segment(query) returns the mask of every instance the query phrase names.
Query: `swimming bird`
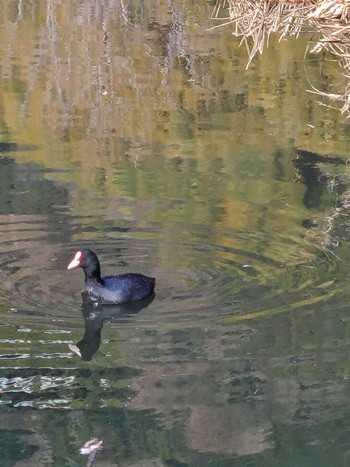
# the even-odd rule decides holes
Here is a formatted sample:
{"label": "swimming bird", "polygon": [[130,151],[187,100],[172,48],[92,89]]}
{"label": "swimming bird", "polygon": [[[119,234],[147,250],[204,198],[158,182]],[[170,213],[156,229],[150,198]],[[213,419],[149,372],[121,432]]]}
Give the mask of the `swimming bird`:
{"label": "swimming bird", "polygon": [[85,283],[82,292],[82,300],[99,304],[121,304],[142,299],[149,296],[154,293],[155,283],[155,278],[146,276],[138,273],[130,273],[101,277],[100,263],[96,253],[89,249],[83,249],[76,252],[67,266],[68,271],[80,266],[83,270],[85,275]]}

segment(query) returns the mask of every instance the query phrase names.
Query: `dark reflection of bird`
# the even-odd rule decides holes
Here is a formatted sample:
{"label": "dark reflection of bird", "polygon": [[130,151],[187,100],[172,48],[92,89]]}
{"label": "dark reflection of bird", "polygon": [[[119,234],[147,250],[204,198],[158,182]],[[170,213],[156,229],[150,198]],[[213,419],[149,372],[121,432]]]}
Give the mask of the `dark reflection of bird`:
{"label": "dark reflection of bird", "polygon": [[85,282],[82,294],[83,302],[91,302],[105,305],[110,304],[121,304],[142,299],[153,294],[155,285],[155,278],[145,276],[141,274],[133,273],[129,273],[118,275],[101,277],[100,264],[97,256],[91,249],[84,249],[76,252],[66,269],[72,269],[78,267],[82,267],[85,274]]}
{"label": "dark reflection of bird", "polygon": [[97,306],[91,303],[86,303],[82,305],[82,312],[85,323],[85,332],[82,340],[81,340],[76,344],[69,344],[69,349],[86,361],[90,361],[99,348],[101,340],[101,331],[105,320],[113,320],[137,313],[150,304],[154,298],[154,294],[145,299],[121,305],[107,306]]}

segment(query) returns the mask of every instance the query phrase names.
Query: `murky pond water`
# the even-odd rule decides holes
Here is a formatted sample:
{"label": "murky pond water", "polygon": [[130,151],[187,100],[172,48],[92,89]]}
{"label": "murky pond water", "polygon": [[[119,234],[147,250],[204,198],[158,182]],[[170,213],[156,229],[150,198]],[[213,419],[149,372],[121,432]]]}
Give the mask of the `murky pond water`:
{"label": "murky pond water", "polygon": [[[336,109],[318,105],[319,97],[306,92],[322,62],[322,56],[304,54],[310,35],[280,42],[272,37],[268,49],[246,69],[246,53],[228,27],[208,31],[213,2],[114,2],[3,2],[0,6],[1,93],[0,192],[0,465],[5,466],[85,466],[87,461],[78,450],[92,436],[104,441],[94,465],[179,466],[213,465],[218,466],[308,466],[349,465],[348,418],[350,329],[348,316],[349,236],[347,151],[350,134],[347,119]],[[66,271],[66,266],[74,251],[86,246],[98,252],[104,274],[138,272],[157,277],[156,295],[149,300],[120,307],[82,307],[80,293],[83,283],[82,270]],[[333,79],[334,68],[329,69],[328,81]]]}

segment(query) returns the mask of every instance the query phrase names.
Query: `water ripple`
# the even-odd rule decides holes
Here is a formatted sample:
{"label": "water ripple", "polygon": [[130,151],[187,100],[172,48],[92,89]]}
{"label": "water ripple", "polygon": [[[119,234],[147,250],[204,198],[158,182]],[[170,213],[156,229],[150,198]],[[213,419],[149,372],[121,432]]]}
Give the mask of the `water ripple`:
{"label": "water ripple", "polygon": [[[181,319],[187,322],[275,309],[287,303],[292,307],[304,306],[304,303],[327,300],[330,289],[334,293],[342,293],[345,287],[344,281],[334,279],[336,272],[339,278],[345,269],[336,256],[306,242],[302,235],[286,236],[261,232],[251,232],[176,223],[144,225],[127,221],[115,223],[105,220],[98,222],[89,216],[71,219],[71,235],[61,242],[44,243],[43,239],[50,229],[44,216],[21,216],[21,222],[11,216],[3,216],[0,220],[0,262],[4,278],[0,285],[0,292],[3,302],[9,305],[9,319],[19,313],[26,315],[31,323],[57,319],[55,325],[60,330],[60,321],[79,310],[83,275],[81,271],[66,271],[66,263],[77,248],[87,246],[92,248],[99,254],[104,274],[122,273],[130,271],[139,272],[157,277],[157,295],[149,313],[143,315],[141,320],[151,323],[159,319],[170,322]],[[323,278],[329,276],[329,284]]]}

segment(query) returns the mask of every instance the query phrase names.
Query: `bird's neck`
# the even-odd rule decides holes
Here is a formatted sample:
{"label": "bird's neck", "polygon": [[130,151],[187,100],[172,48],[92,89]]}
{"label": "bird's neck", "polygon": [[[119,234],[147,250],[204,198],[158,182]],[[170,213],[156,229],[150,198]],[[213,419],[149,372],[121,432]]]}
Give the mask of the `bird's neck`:
{"label": "bird's neck", "polygon": [[88,267],[84,269],[85,278],[85,282],[91,282],[102,283],[100,268],[99,264],[98,266],[94,265],[95,266],[90,268]]}

